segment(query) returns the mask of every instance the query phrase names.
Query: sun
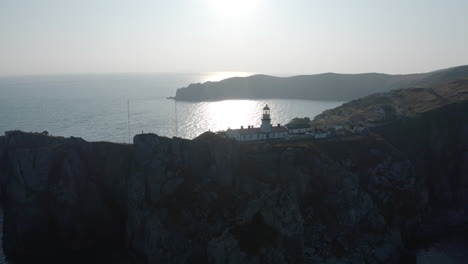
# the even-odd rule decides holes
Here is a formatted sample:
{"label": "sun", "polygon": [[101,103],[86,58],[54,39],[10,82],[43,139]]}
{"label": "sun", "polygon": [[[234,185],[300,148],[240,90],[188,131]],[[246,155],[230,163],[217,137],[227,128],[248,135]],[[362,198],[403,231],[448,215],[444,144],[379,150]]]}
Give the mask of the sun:
{"label": "sun", "polygon": [[259,4],[260,0],[208,0],[210,7],[214,10],[217,15],[224,17],[241,17],[252,14],[255,10]]}

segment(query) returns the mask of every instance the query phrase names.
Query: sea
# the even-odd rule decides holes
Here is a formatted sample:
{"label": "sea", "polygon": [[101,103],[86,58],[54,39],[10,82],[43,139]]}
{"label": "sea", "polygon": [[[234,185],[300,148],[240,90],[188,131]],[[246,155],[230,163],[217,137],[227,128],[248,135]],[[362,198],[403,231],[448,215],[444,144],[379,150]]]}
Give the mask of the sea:
{"label": "sea", "polygon": [[134,135],[142,133],[154,133],[161,136],[192,139],[207,131],[215,132],[250,125],[259,126],[262,109],[267,103],[271,109],[272,124],[285,124],[295,117],[313,117],[326,110],[340,105],[344,102],[336,101],[287,100],[280,99],[264,100],[227,100],[212,102],[178,102],[167,98],[175,95],[177,89],[193,83],[214,81],[233,76],[245,76],[251,73],[220,73],[183,74],[179,73],[73,75],[0,77],[0,133],[11,130],[19,130],[31,132],[40,132],[47,131],[51,136],[80,137],[88,141],[131,142]]}
{"label": "sea", "polygon": [[[161,136],[192,139],[207,131],[215,132],[250,125],[259,126],[262,109],[267,103],[271,110],[272,124],[285,124],[295,117],[306,117],[313,118],[325,110],[336,107],[344,103],[339,101],[287,100],[280,99],[258,100],[227,100],[212,102],[178,102],[167,98],[175,95],[177,89],[197,82],[215,81],[234,76],[247,76],[254,73],[224,72],[208,73],[153,73],[58,75],[0,77],[0,134],[12,130],[35,132],[47,131],[51,136],[80,137],[88,141],[107,141],[123,143],[132,142],[133,136],[142,133],[154,133]],[[465,263],[468,241],[465,236],[454,235],[419,250],[416,255],[418,264],[429,263]],[[3,253],[2,242],[2,228],[0,228],[0,264],[9,263]],[[3,225],[3,215],[0,208],[0,225]]]}

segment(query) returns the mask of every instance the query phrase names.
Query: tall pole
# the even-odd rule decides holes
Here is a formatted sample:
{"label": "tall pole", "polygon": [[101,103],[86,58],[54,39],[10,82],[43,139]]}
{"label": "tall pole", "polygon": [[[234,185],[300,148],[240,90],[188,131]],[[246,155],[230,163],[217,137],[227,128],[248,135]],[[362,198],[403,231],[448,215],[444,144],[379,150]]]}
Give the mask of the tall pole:
{"label": "tall pole", "polygon": [[175,135],[177,138],[178,134],[178,126],[177,111],[177,101],[175,101]]}
{"label": "tall pole", "polygon": [[130,145],[130,113],[129,102],[129,98],[127,102],[128,118],[128,142]]}
{"label": "tall pole", "polygon": [[293,103],[291,99],[290,102],[290,114],[289,118],[293,119],[291,118],[293,118],[293,112],[292,114],[293,110]]}

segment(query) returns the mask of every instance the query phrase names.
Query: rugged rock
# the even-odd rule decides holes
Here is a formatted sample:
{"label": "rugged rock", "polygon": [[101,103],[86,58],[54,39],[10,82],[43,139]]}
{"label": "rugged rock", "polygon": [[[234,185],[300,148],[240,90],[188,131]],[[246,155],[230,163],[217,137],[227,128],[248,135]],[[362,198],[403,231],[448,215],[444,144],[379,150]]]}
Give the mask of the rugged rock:
{"label": "rugged rock", "polygon": [[93,258],[102,253],[109,254],[126,250],[125,229],[127,215],[126,204],[127,185],[126,180],[130,172],[131,146],[105,143],[89,143],[79,138],[59,138],[36,134],[17,132],[6,132],[7,177],[3,187],[5,191],[4,206],[4,251],[12,259],[26,262],[39,259],[50,261],[69,261],[74,259]]}
{"label": "rugged rock", "polygon": [[5,136],[0,136],[0,203],[3,203],[4,195],[4,188],[7,176],[6,168],[8,163],[7,159],[6,150],[6,140]]}
{"label": "rugged rock", "polygon": [[435,110],[428,111],[421,114],[416,118],[401,119],[385,126],[375,128],[374,131],[384,138],[391,144],[402,151],[414,167],[417,176],[415,180],[424,184],[425,188],[418,190],[427,202],[421,215],[422,222],[418,223],[413,223],[405,234],[408,235],[408,244],[426,240],[432,237],[445,233],[450,228],[468,224],[468,104],[468,100],[445,105]]}
{"label": "rugged rock", "polygon": [[[424,207],[423,201],[417,192],[414,169],[409,161],[382,140],[377,138],[356,138],[348,142],[326,141],[316,144],[311,142],[300,145],[260,143],[247,145],[220,138],[213,134],[207,134],[196,140],[168,139],[149,134],[135,136],[135,169],[129,179],[128,233],[130,253],[143,263],[311,263],[315,261],[380,262],[398,261],[398,253],[402,246],[400,227],[405,221],[401,217],[418,219],[418,211]],[[407,215],[393,215],[404,210]],[[406,205],[404,198],[412,199]],[[340,152],[340,148],[353,151]]]}
{"label": "rugged rock", "polygon": [[133,145],[98,142],[90,143],[78,138],[59,138],[38,134],[10,132],[0,139],[0,170],[4,195],[4,249],[7,254],[19,262],[56,259],[63,262],[64,255],[82,256],[87,262],[96,259],[96,254],[109,255],[123,251],[131,263],[397,263],[411,260],[411,250],[422,243],[468,223],[468,101],[454,101],[421,111],[416,115],[397,119],[374,128],[368,136],[347,136],[319,140],[254,142],[243,144],[209,132],[193,140],[160,137],[151,133],[135,136]]}

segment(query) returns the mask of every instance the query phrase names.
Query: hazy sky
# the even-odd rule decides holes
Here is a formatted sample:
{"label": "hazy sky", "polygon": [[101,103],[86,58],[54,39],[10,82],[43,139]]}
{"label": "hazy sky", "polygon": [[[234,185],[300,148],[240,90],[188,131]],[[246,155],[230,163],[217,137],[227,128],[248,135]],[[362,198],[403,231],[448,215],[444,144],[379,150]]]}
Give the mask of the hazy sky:
{"label": "hazy sky", "polygon": [[0,0],[0,75],[69,73],[138,72],[194,72],[243,71],[274,74],[279,73],[293,74],[331,72],[351,73],[364,72],[406,73],[427,71],[464,64],[468,64],[468,0],[462,0],[355,0],[124,0]]}

